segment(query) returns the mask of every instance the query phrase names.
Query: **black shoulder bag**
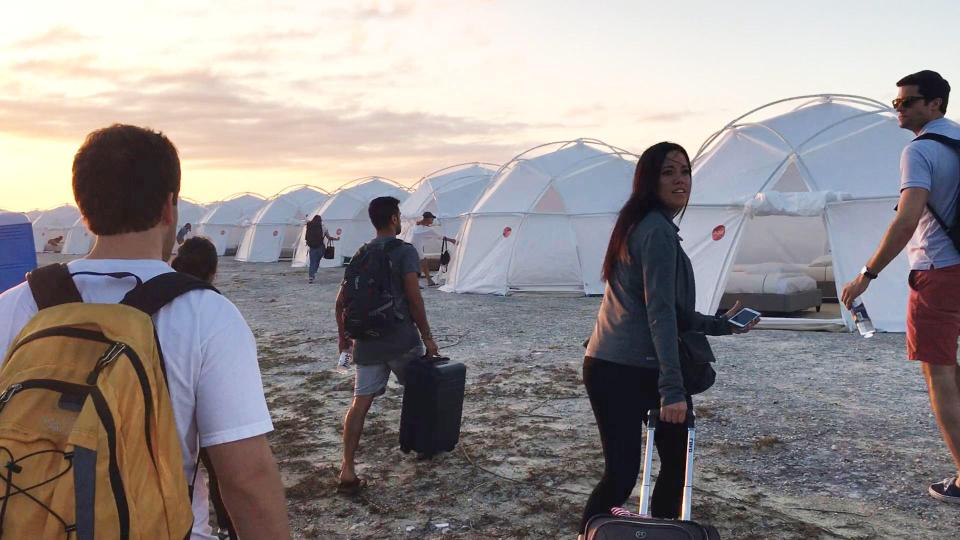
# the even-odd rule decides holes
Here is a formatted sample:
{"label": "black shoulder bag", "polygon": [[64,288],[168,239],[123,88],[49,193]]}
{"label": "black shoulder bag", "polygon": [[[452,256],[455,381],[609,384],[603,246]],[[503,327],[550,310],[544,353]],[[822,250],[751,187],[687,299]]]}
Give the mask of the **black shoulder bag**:
{"label": "black shoulder bag", "polygon": [[[689,329],[691,316],[681,304],[678,293],[677,298],[678,346],[680,363],[686,392],[691,395],[702,393],[711,387],[716,382],[716,373],[712,365],[716,359],[705,333]],[[682,264],[681,249],[678,242],[677,263],[677,272],[679,277],[679,270]],[[677,282],[677,291],[679,294],[679,278]]]}
{"label": "black shoulder bag", "polygon": [[440,259],[440,265],[445,267],[449,264],[451,257],[450,253],[447,247],[447,241],[445,236],[442,241]]}

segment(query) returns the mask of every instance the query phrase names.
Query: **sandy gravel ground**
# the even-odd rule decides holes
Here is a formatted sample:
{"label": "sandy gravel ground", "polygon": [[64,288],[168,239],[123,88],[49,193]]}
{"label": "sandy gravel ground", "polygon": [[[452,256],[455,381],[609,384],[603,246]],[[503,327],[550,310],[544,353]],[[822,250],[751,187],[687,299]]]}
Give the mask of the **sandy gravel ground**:
{"label": "sandy gravel ground", "polygon": [[[422,462],[399,451],[397,436],[402,390],[393,381],[386,395],[376,400],[368,418],[358,457],[360,474],[370,480],[370,487],[356,500],[334,494],[341,449],[341,420],[352,394],[352,375],[334,370],[337,352],[333,302],[342,270],[321,270],[316,284],[307,285],[305,271],[283,264],[242,264],[223,258],[217,286],[236,303],[257,336],[265,387],[276,427],[271,437],[287,488],[292,527],[296,538],[574,538],[583,503],[603,470],[599,440],[581,378],[582,341],[591,331],[599,298],[504,297],[448,294],[430,288],[424,295],[434,333],[445,353],[469,367],[461,443],[455,452]],[[719,383],[695,402],[699,420],[694,518],[717,526],[724,539],[891,538],[949,538],[960,525],[960,508],[937,502],[926,495],[927,485],[952,473],[952,464],[932,418],[918,367],[904,360],[904,334],[880,334],[870,340],[847,334],[763,330],[740,336],[711,338],[719,360]]]}

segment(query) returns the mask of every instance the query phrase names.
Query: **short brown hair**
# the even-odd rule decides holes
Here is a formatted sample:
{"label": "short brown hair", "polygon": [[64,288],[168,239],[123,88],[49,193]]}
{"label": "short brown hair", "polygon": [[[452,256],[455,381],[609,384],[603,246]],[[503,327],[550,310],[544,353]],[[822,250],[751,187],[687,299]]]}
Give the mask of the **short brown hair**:
{"label": "short brown hair", "polygon": [[162,209],[169,195],[173,193],[175,205],[179,194],[181,174],[178,152],[172,142],[162,133],[131,125],[116,124],[90,133],[74,157],[72,185],[76,202],[91,232],[97,235],[110,235],[149,230],[160,222]]}

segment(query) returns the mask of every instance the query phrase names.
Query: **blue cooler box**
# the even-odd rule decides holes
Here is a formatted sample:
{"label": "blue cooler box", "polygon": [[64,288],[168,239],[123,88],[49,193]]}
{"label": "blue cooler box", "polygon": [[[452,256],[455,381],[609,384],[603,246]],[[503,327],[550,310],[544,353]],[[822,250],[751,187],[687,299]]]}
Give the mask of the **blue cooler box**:
{"label": "blue cooler box", "polygon": [[30,221],[25,214],[10,212],[0,212],[0,293],[24,281],[26,273],[37,267],[37,260],[34,248],[33,232]]}

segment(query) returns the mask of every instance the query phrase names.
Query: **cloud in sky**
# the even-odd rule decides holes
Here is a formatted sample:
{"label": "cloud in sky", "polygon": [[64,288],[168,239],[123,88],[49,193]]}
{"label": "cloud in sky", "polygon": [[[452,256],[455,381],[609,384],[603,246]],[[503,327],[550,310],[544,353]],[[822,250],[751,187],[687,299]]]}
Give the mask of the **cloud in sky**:
{"label": "cloud in sky", "polygon": [[[68,68],[79,73],[95,73],[113,81],[112,88],[82,96],[20,94],[16,99],[0,98],[0,133],[24,137],[79,140],[88,131],[116,122],[148,126],[167,132],[180,149],[184,158],[203,162],[206,166],[255,168],[310,167],[319,164],[347,160],[409,158],[453,155],[470,160],[488,156],[493,152],[508,154],[514,148],[495,141],[517,139],[503,135],[521,132],[529,126],[518,122],[496,122],[451,115],[381,109],[365,109],[352,104],[337,108],[281,100],[207,69],[135,76],[92,67],[82,57],[59,63],[53,61],[20,63],[20,68],[45,74],[58,73]],[[474,152],[473,158],[466,155],[468,150]]]}
{"label": "cloud in sky", "polygon": [[52,47],[66,45],[73,45],[79,42],[86,42],[90,40],[90,37],[71,28],[66,26],[54,26],[48,30],[33,36],[22,39],[11,44],[11,47],[18,49],[29,49],[41,47]]}
{"label": "cloud in sky", "polygon": [[647,123],[666,123],[683,121],[700,115],[703,113],[687,110],[669,110],[652,113],[643,114],[636,118],[636,122]]}

